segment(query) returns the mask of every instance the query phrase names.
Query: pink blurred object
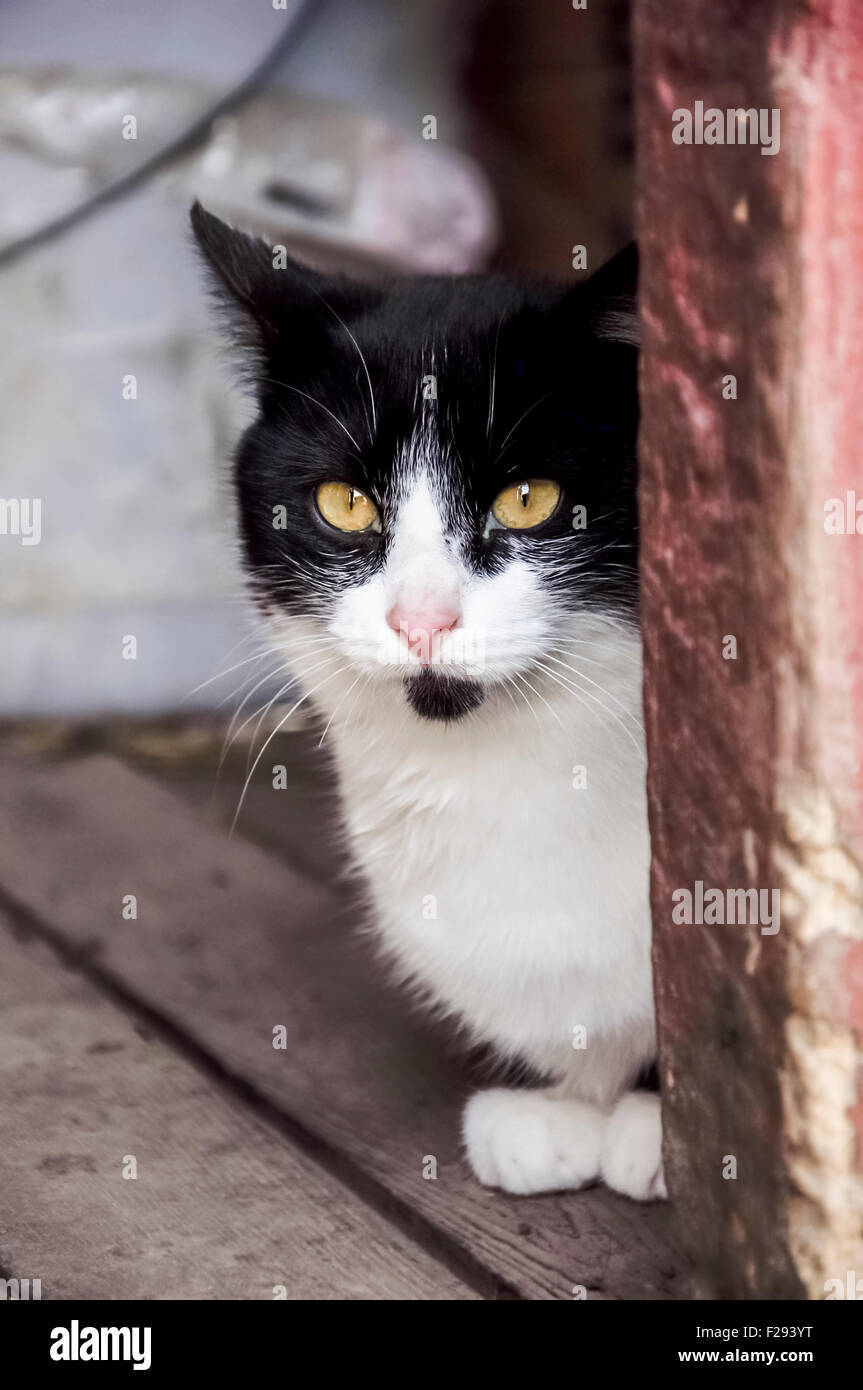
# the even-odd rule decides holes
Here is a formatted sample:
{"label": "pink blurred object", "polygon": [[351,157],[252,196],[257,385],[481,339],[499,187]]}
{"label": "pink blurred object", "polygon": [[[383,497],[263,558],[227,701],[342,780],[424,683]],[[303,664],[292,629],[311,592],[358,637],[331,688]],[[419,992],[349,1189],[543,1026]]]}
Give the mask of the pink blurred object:
{"label": "pink blurred object", "polygon": [[410,139],[378,119],[312,98],[271,97],[220,123],[209,146],[189,170],[187,186],[211,210],[236,225],[250,226],[316,265],[349,269],[376,266],[423,272],[463,272],[482,267],[495,243],[498,222],[490,188],[477,165],[459,150],[422,138]]}

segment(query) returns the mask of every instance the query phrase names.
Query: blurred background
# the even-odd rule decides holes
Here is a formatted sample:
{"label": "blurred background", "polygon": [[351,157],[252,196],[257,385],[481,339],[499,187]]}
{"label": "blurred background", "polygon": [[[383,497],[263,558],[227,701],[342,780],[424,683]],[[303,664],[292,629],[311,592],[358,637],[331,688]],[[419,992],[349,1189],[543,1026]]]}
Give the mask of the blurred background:
{"label": "blurred background", "polygon": [[[230,450],[250,411],[222,363],[187,230],[187,208],[196,196],[220,216],[277,241],[308,262],[348,270],[463,271],[486,267],[572,278],[572,246],[583,243],[592,269],[630,238],[631,150],[626,4],[612,0],[577,11],[566,2],[537,9],[518,0],[166,0],[6,0],[0,11],[0,174],[6,194],[0,205],[0,304],[7,343],[0,379],[3,442],[0,498],[41,500],[40,543],[0,535],[0,719],[39,741],[168,720],[173,728],[218,707],[238,681],[215,678],[249,628],[234,546],[228,481]],[[123,659],[123,637],[137,638],[137,660]]]}

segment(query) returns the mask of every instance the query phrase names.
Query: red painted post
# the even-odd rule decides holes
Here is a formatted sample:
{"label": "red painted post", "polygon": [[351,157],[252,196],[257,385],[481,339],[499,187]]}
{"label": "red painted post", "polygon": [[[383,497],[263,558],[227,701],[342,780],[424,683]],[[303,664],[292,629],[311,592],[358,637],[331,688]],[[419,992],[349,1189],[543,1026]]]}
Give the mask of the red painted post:
{"label": "red painted post", "polygon": [[[724,1298],[845,1296],[857,1278],[863,1298],[863,771],[863,120],[863,5],[857,0],[678,0],[635,0],[638,237],[641,245],[643,325],[641,485],[645,654],[655,967],[669,1180],[704,1293]],[[756,923],[727,925],[742,909],[742,890],[760,889]],[[698,894],[718,889],[701,923],[674,920],[698,915]]]}

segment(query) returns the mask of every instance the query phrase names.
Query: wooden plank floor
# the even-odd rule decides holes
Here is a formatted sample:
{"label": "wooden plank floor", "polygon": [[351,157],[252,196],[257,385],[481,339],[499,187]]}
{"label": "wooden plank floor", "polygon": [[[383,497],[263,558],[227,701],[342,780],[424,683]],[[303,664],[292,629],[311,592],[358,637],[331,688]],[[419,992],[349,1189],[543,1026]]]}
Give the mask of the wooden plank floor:
{"label": "wooden plank floor", "polygon": [[[460,1105],[487,1065],[438,1032],[386,983],[361,930],[362,912],[350,887],[332,871],[333,803],[299,735],[272,761],[289,760],[292,795],[258,783],[238,834],[229,840],[220,824],[225,805],[209,807],[202,779],[178,773],[173,790],[110,757],[96,756],[51,763],[5,758],[0,769],[0,989],[0,1078],[15,1138],[0,1187],[0,1265],[15,1277],[49,1277],[49,1296],[269,1297],[278,1283],[294,1298],[570,1298],[577,1284],[599,1299],[672,1298],[688,1294],[667,1206],[641,1207],[603,1189],[519,1199],[479,1187],[464,1162],[457,1132]],[[118,1176],[123,1154],[148,1155],[134,1183]],[[196,1259],[185,1260],[171,1232],[185,1232]],[[92,1235],[76,1248],[70,1234],[80,1222]],[[137,898],[137,919],[123,918],[127,895]],[[273,1047],[274,1029],[283,1029],[284,1047]]]}
{"label": "wooden plank floor", "polygon": [[99,993],[80,972],[72,972],[27,931],[15,941],[8,918],[0,913],[3,946],[0,1102],[4,1116],[0,1218],[5,1235],[5,1262],[14,1278],[40,1278],[43,1298],[273,1299],[282,1287],[294,1298],[458,1299],[476,1297],[471,1289],[293,1145],[265,1125],[174,1050]]}

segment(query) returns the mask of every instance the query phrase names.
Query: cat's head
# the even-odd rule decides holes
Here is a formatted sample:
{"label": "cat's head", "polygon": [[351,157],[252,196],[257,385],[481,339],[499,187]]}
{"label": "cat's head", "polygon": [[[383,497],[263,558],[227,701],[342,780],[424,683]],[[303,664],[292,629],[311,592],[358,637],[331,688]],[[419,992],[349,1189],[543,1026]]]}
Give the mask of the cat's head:
{"label": "cat's head", "polygon": [[450,720],[480,708],[486,696],[563,674],[561,653],[595,622],[633,623],[637,602],[636,435],[636,252],[631,246],[589,280],[573,288],[487,276],[402,278],[366,283],[309,271],[259,240],[233,230],[196,204],[191,215],[195,234],[229,315],[256,394],[259,413],[237,450],[236,483],[246,566],[274,639],[297,666],[311,668],[338,689],[362,677],[379,698],[405,699],[419,716]]}

